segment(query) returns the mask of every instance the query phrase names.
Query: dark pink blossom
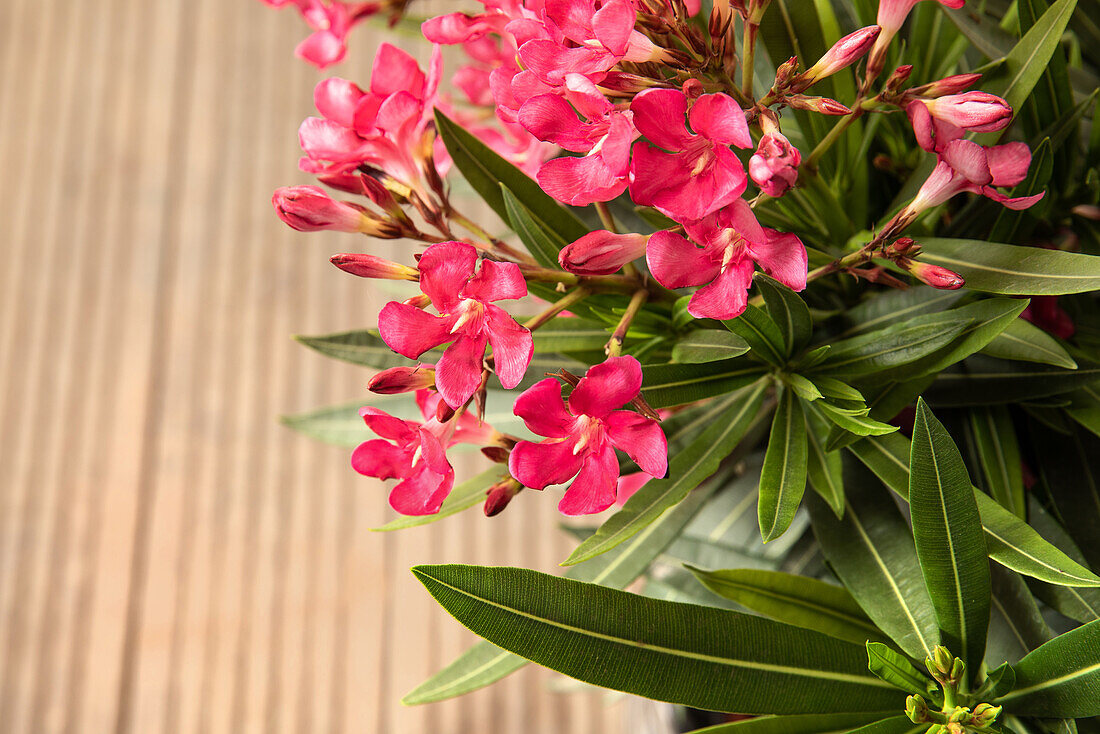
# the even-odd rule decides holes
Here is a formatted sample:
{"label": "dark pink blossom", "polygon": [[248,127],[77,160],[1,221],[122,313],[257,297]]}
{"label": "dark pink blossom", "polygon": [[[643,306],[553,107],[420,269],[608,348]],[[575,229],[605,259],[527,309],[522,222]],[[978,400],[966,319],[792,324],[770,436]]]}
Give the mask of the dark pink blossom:
{"label": "dark pink blossom", "polygon": [[611,358],[590,368],[573,390],[567,402],[562,399],[560,382],[552,377],[542,380],[519,396],[513,410],[532,432],[548,438],[540,443],[520,441],[509,456],[509,469],[513,477],[529,488],[539,489],[573,480],[559,504],[559,510],[566,515],[592,514],[607,509],[615,502],[619,470],[615,449],[623,450],[645,472],[653,476],[664,476],[667,470],[667,441],[657,422],[632,411],[616,409],[638,397],[642,383],[641,366],[635,358],[626,356]]}
{"label": "dark pink blossom", "polygon": [[444,423],[437,419],[439,396],[428,390],[420,390],[415,397],[424,419],[423,423],[399,419],[381,410],[369,407],[360,408],[360,415],[368,427],[381,438],[362,442],[352,454],[351,465],[358,473],[380,479],[396,478],[401,480],[392,490],[389,499],[391,507],[404,515],[426,515],[438,512],[442,503],[453,487],[454,472],[446,456],[446,449],[458,443],[491,444],[498,440],[499,434],[487,424],[478,421],[473,415],[466,413]]}
{"label": "dark pink blossom", "polygon": [[605,275],[615,273],[628,263],[644,255],[649,236],[633,233],[618,234],[603,230],[596,230],[585,235],[563,248],[559,254],[559,264],[567,271],[582,275]]}
{"label": "dark pink blossom", "polygon": [[670,231],[659,231],[651,237],[647,250],[647,262],[652,273],[659,283],[669,288],[700,286],[689,301],[688,312],[698,318],[730,319],[738,316],[746,309],[747,293],[757,264],[771,276],[796,291],[804,290],[807,280],[807,252],[797,236],[761,227],[747,204],[739,198],[729,206],[697,222],[684,226],[692,242]]}
{"label": "dark pink blossom", "polygon": [[777,130],[762,135],[756,151],[749,161],[749,175],[765,194],[772,197],[780,197],[797,182],[799,174],[798,168],[801,163],[801,154],[782,133]]}
{"label": "dark pink blossom", "polygon": [[809,69],[798,76],[790,86],[791,91],[798,92],[802,91],[821,79],[826,78],[851,65],[866,54],[880,34],[881,28],[875,24],[858,30],[840,39]]}
{"label": "dark pink blossom", "polygon": [[587,154],[579,157],[565,156],[546,161],[539,169],[537,180],[544,190],[559,201],[578,206],[611,200],[626,190],[630,171],[631,145],[638,134],[631,121],[632,112],[617,110],[586,76],[571,73],[564,81],[565,95],[544,94],[533,97],[525,102],[518,112],[518,121],[538,139],[551,142],[567,150]]}
{"label": "dark pink blossom", "polygon": [[929,151],[942,151],[951,141],[960,139],[966,131],[982,133],[1002,130],[1010,124],[1014,112],[1004,99],[978,90],[930,99],[913,99],[905,107],[918,141],[922,148]]}
{"label": "dark pink blossom", "polygon": [[911,221],[917,214],[945,202],[956,194],[967,191],[983,195],[1011,209],[1019,210],[1028,208],[1043,198],[1044,193],[1025,197],[1010,198],[997,191],[995,187],[1010,187],[1019,184],[1027,174],[1032,154],[1025,143],[1016,142],[987,148],[969,140],[955,139],[945,146],[936,167],[921,187],[915,199],[899,214],[898,219]]}
{"label": "dark pink blossom", "polygon": [[[882,70],[889,45],[902,26],[912,9],[920,0],[880,0],[876,22],[881,31],[870,54],[868,62],[868,75],[874,77]],[[966,0],[936,0],[945,7],[955,9],[962,8]]]}
{"label": "dark pink blossom", "polygon": [[631,104],[635,126],[650,142],[637,141],[633,148],[631,196],[636,203],[653,207],[679,221],[698,220],[736,200],[746,188],[746,177],[743,165],[728,145],[749,149],[752,144],[744,112],[731,97],[720,93],[703,95],[694,101],[689,112],[687,97],[682,91],[669,89],[651,89],[636,95]]}
{"label": "dark pink blossom", "polygon": [[412,359],[437,346],[453,341],[436,364],[436,386],[446,403],[457,409],[469,400],[481,383],[484,355],[487,344],[493,347],[494,367],[502,385],[510,390],[522,380],[533,353],[531,333],[492,301],[523,298],[527,293],[526,283],[517,265],[486,260],[477,269],[477,252],[470,244],[446,241],[427,248],[419,262],[420,288],[440,315],[433,315],[409,303],[390,302],[380,312],[378,321],[381,338],[396,352]]}
{"label": "dark pink blossom", "polygon": [[346,54],[348,33],[354,25],[381,10],[381,2],[348,3],[337,0],[261,0],[271,7],[294,5],[314,32],[300,43],[294,52],[297,56],[321,69],[342,61]]}
{"label": "dark pink blossom", "polygon": [[304,186],[282,187],[273,192],[272,203],[280,219],[292,228],[301,231],[310,231],[329,230],[347,232],[369,232],[372,228],[372,222],[358,205],[334,200],[322,189],[316,186]]}
{"label": "dark pink blossom", "polygon": [[949,290],[955,290],[965,285],[965,280],[958,274],[941,266],[920,262],[911,262],[906,267],[910,273],[924,283],[934,288]]}

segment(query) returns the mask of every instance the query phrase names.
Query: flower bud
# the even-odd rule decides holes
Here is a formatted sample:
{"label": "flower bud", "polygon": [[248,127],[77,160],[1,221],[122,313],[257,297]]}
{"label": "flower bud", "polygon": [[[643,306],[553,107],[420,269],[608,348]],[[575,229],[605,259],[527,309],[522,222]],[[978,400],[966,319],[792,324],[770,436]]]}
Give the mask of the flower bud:
{"label": "flower bud", "polygon": [[[940,266],[919,262],[912,262],[908,267],[910,273],[924,283],[938,289],[953,290],[960,288],[965,284],[965,280],[958,274]],[[950,673],[952,678],[956,678],[953,668]]]}
{"label": "flower bud", "polygon": [[908,81],[913,69],[913,65],[904,65],[896,68],[892,74],[886,80],[881,96],[888,98],[897,95],[900,91],[903,85]]}
{"label": "flower bud", "polygon": [[363,232],[372,229],[372,223],[366,212],[361,208],[350,203],[333,200],[319,186],[307,186],[282,187],[276,190],[272,198],[272,202],[280,219],[294,229],[301,231],[333,230],[347,232]]}
{"label": "flower bud", "polygon": [[953,657],[950,653],[947,648],[941,645],[938,645],[933,648],[932,654],[925,661],[926,666],[933,678],[938,681],[949,678],[952,664],[953,664]]}
{"label": "flower bud", "polygon": [[924,723],[930,721],[928,705],[924,698],[918,695],[909,695],[906,701],[905,714],[914,723]]}
{"label": "flower bud", "polygon": [[988,703],[981,703],[974,708],[972,713],[970,722],[973,726],[981,728],[991,726],[1002,711],[1002,706],[995,707]]}
{"label": "flower bud", "polygon": [[818,62],[798,77],[792,85],[793,91],[801,91],[820,80],[836,73],[849,66],[865,55],[875,42],[881,31],[880,26],[872,25],[858,30],[842,38],[834,44]]}
{"label": "flower bud", "polygon": [[430,297],[422,293],[413,296],[402,302],[408,305],[411,305],[422,310],[427,308],[431,303]]}
{"label": "flower bud", "polygon": [[[778,66],[773,89],[780,90],[791,88],[791,83],[798,65],[797,56],[793,56]],[[792,91],[801,91],[802,87]]]}
{"label": "flower bud", "polygon": [[372,377],[368,383],[368,390],[378,394],[399,394],[434,387],[435,383],[435,373],[434,366],[422,364],[413,367],[407,366],[401,366],[384,370]]}
{"label": "flower bud", "polygon": [[799,174],[798,168],[801,163],[801,154],[779,131],[762,135],[756,151],[749,161],[749,172],[752,179],[765,194],[774,198],[780,197],[796,183]]}
{"label": "flower bud", "polygon": [[501,446],[485,446],[480,449],[482,454],[495,463],[503,464],[507,464],[510,454],[509,450]]}
{"label": "flower bud", "polygon": [[982,91],[973,91],[960,94],[943,96],[936,99],[921,101],[933,117],[963,129],[978,132],[990,132],[1000,130],[1008,126],[1012,119],[1013,111],[1004,99]]}
{"label": "flower bud", "polygon": [[419,272],[413,268],[381,258],[366,254],[338,254],[330,257],[330,262],[345,272],[361,277],[372,278],[415,281],[419,280]]}
{"label": "flower bud", "polygon": [[981,79],[982,73],[967,73],[948,76],[943,79],[910,89],[908,94],[932,98],[961,93]]}
{"label": "flower bud", "polygon": [[563,248],[559,255],[559,263],[567,271],[582,275],[606,275],[615,273],[626,264],[644,255],[649,237],[641,234],[617,234],[604,230],[597,230],[586,235]]}
{"label": "flower bud", "polygon": [[828,115],[844,115],[851,114],[852,110],[838,101],[824,97],[819,97],[797,94],[785,97],[785,101],[791,108],[806,110]]}
{"label": "flower bud", "polygon": [[484,512],[487,517],[492,517],[503,511],[513,497],[521,491],[522,485],[516,480],[510,476],[489,487],[484,507]]}

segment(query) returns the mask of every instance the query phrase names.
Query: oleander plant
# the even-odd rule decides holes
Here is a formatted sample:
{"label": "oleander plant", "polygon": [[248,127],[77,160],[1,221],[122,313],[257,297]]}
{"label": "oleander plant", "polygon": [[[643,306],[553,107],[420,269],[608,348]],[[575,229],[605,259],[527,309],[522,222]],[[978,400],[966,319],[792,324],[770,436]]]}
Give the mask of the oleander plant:
{"label": "oleander plant", "polygon": [[[312,30],[296,53],[321,69],[342,60],[354,25],[381,20],[431,42],[427,63],[386,42],[358,82],[328,77],[313,90],[317,112],[300,125],[301,169],[323,183],[278,189],[272,201],[280,218],[296,230],[363,233],[363,252],[334,255],[331,263],[391,297],[373,327],[300,339],[323,354],[369,367],[369,400],[285,418],[302,433],[350,447],[354,471],[389,483],[390,531],[430,523],[482,505],[487,522],[508,522],[510,504],[556,502],[576,545],[562,577],[520,568],[438,564],[411,569],[433,598],[482,641],[406,696],[406,704],[429,703],[479,689],[532,662],[596,686],[724,715],[710,734],[1100,732],[1100,129],[1100,0],[489,0],[435,15],[420,1],[264,0],[297,9]],[[463,444],[481,449],[485,471],[457,478],[451,459]],[[373,254],[371,240],[402,240],[400,262]]]}

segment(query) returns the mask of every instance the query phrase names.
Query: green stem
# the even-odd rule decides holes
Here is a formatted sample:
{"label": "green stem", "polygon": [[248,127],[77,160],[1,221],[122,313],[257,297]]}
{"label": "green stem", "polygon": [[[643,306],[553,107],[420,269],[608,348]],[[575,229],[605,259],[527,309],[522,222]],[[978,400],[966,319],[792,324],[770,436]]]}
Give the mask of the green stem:
{"label": "green stem", "polygon": [[750,20],[746,20],[743,25],[743,38],[741,80],[741,93],[747,99],[752,99],[755,45],[758,26]]}
{"label": "green stem", "polygon": [[590,295],[591,291],[584,287],[577,287],[524,324],[529,330],[534,331],[574,304],[582,300]]}
{"label": "green stem", "polygon": [[602,224],[606,230],[612,233],[618,233],[613,216],[607,203],[605,202],[596,202],[595,206]]}
{"label": "green stem", "polygon": [[834,126],[805,159],[803,163],[806,170],[816,172],[817,163],[824,154],[858,118],[862,113],[862,109],[857,106],[852,113],[839,120]]}
{"label": "green stem", "polygon": [[447,212],[448,220],[457,224],[488,243],[488,247],[480,248],[495,254],[503,255],[510,259],[525,263],[535,264],[536,262],[531,256],[514,248],[502,241],[494,237],[484,229],[467,217],[448,205]]}
{"label": "green stem", "polygon": [[626,310],[615,329],[605,348],[605,352],[609,358],[620,356],[625,337],[632,322],[648,299],[650,293],[645,289],[639,289],[634,293]]}

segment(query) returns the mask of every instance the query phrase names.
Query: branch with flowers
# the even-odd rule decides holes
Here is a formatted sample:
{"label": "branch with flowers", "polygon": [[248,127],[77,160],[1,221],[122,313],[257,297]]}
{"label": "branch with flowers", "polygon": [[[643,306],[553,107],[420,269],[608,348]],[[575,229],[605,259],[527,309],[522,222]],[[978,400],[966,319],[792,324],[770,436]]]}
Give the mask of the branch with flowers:
{"label": "branch with flowers", "polygon": [[[396,45],[380,45],[365,86],[333,76],[313,91],[318,114],[300,126],[301,170],[323,183],[278,189],[273,200],[280,219],[300,231],[333,230],[404,242],[401,263],[365,251],[335,255],[332,264],[354,276],[417,284],[378,312],[376,328],[301,339],[321,352],[373,368],[371,406],[289,417],[304,433],[341,440],[358,431],[351,464],[356,473],[393,482],[388,504],[403,516],[381,530],[434,522],[480,504],[499,523],[512,502],[542,502],[553,492],[579,541],[563,578],[521,569],[444,565],[412,569],[441,606],[488,642],[473,648],[405,698],[422,704],[481,688],[531,661],[593,684],[720,714],[715,732],[1093,732],[1100,710],[1100,507],[1096,458],[1100,444],[1100,136],[1093,132],[1100,47],[1086,0],[1017,0],[1008,16],[952,1],[804,2],[789,0],[483,0],[475,7],[419,21],[432,50],[426,69]],[[375,17],[408,24],[416,2],[264,1],[296,7],[312,30],[297,55],[322,68],[341,60],[353,25]],[[479,446],[490,468],[458,483],[448,452],[459,443]],[[487,221],[466,215],[470,189],[495,213]],[[442,46],[464,57],[445,84]],[[358,422],[332,433],[333,417]]]}

